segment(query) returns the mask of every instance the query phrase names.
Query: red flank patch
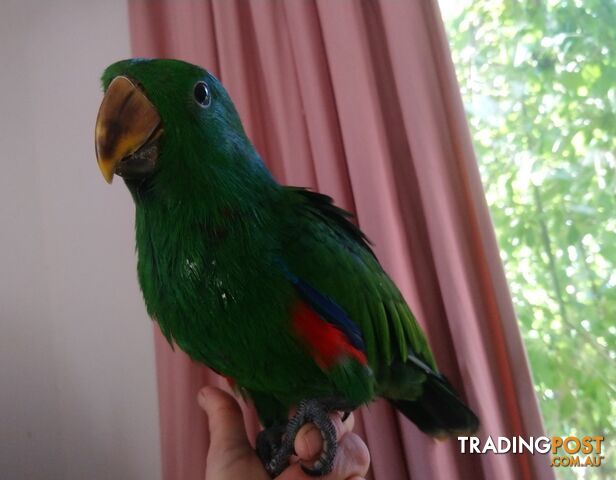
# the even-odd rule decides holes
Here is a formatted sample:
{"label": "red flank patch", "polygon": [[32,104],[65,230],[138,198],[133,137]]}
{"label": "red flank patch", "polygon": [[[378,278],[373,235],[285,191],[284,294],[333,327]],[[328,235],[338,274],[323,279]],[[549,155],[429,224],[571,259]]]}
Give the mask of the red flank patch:
{"label": "red flank patch", "polygon": [[359,362],[365,365],[367,362],[366,357],[363,352],[354,347],[347,339],[343,332],[330,323],[323,319],[306,304],[302,301],[298,301],[293,310],[293,328],[300,338],[305,341],[311,352],[315,360],[320,367],[329,369],[336,363],[346,357],[350,357],[354,358]]}

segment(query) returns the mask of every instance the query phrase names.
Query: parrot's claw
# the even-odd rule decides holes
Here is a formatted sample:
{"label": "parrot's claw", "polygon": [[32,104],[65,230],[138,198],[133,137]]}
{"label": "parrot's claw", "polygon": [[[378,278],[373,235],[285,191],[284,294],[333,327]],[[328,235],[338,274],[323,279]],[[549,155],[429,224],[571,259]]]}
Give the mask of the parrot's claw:
{"label": "parrot's claw", "polygon": [[291,419],[287,428],[287,438],[289,438],[291,432],[293,432],[293,443],[297,433],[302,426],[307,423],[313,423],[321,433],[323,444],[322,450],[320,455],[311,468],[302,464],[301,467],[306,474],[314,477],[325,475],[332,471],[337,448],[336,431],[335,427],[328,414],[329,410],[323,403],[313,400],[308,400],[300,403],[297,414]]}
{"label": "parrot's claw", "polygon": [[[286,424],[279,424],[268,428],[258,433],[256,440],[256,452],[261,461],[270,475],[274,477],[283,471],[289,464],[289,459],[287,456],[286,460],[278,460],[274,463],[274,456],[280,451],[283,437],[286,431]],[[276,455],[278,459],[281,455]]]}
{"label": "parrot's claw", "polygon": [[299,404],[297,412],[289,421],[283,436],[278,436],[277,427],[273,427],[260,433],[257,439],[257,452],[269,474],[273,477],[278,476],[289,464],[289,459],[294,452],[294,444],[295,438],[302,426],[308,423],[313,423],[319,430],[323,439],[323,446],[321,454],[311,467],[301,465],[302,470],[308,475],[317,477],[328,474],[332,471],[337,448],[336,431],[333,423],[329,417],[328,413],[331,409],[318,400],[304,400]]}

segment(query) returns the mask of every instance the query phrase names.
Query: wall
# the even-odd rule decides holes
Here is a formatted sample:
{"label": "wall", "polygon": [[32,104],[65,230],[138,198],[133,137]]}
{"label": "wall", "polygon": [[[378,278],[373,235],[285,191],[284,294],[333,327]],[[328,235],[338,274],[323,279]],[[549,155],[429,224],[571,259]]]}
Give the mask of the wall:
{"label": "wall", "polygon": [[106,185],[96,166],[93,143],[94,122],[101,96],[98,78],[105,65],[129,55],[127,8],[123,1],[35,0],[1,0],[0,7],[0,473],[1,479],[160,479],[159,433],[151,324],[145,312],[136,282],[132,202],[122,182]]}

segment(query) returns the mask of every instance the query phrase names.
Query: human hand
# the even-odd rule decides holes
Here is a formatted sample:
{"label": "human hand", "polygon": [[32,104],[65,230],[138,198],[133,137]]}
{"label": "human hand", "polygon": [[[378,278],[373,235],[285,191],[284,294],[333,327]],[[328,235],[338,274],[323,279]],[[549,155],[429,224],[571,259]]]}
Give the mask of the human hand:
{"label": "human hand", "polygon": [[[248,440],[240,408],[236,400],[229,394],[217,388],[208,386],[199,391],[198,403],[205,411],[209,419],[210,445],[207,457],[205,480],[234,480],[238,479],[269,480],[270,478]],[[338,446],[333,471],[320,480],[362,480],[369,468],[370,458],[366,444],[352,430],[354,422],[353,414],[343,423],[337,413],[331,417],[336,427]],[[298,459],[307,464],[319,457],[322,445],[321,435],[314,425],[308,423],[299,431],[294,444]],[[276,480],[307,480],[313,478],[306,475],[301,469],[299,462],[292,463]]]}

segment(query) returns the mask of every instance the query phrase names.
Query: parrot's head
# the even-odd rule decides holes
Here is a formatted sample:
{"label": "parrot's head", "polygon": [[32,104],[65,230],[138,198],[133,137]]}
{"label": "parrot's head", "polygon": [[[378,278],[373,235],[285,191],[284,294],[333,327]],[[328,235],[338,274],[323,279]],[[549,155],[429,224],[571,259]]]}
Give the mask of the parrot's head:
{"label": "parrot's head", "polygon": [[221,83],[203,68],[179,60],[163,59],[129,59],[112,64],[102,74],[104,96],[96,119],[95,138],[96,154],[99,167],[106,181],[110,183],[115,175],[122,176],[132,193],[141,188],[168,196],[182,192],[202,193],[221,185],[241,187],[257,172],[264,177],[269,175],[254,150],[244,131],[235,107]]}

